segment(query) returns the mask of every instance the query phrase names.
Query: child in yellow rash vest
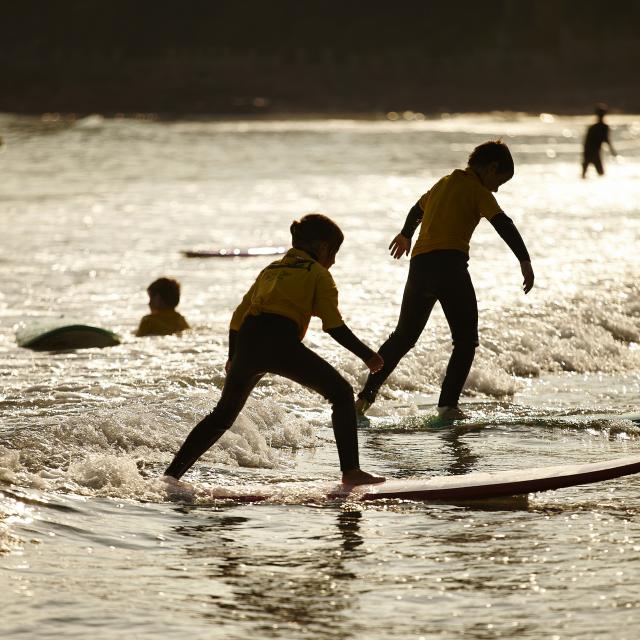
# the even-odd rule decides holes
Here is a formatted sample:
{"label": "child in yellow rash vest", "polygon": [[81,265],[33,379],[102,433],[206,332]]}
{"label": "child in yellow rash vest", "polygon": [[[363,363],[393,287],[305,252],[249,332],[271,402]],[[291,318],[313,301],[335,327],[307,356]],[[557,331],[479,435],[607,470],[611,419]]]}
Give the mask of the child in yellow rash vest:
{"label": "child in yellow rash vest", "polygon": [[353,390],[349,384],[332,366],[301,343],[312,315],[321,318],[324,330],[343,346],[363,360],[372,373],[384,364],[379,355],[361,342],[345,325],[338,308],[338,291],[329,270],[343,241],[343,234],[335,223],[322,214],[310,214],[291,224],[292,247],[281,260],[277,260],[263,269],[232,316],[229,335],[229,358],[225,367],[227,375],[220,399],[215,409],[195,426],[165,472],[166,477],[178,479],[231,427],[257,382],[268,372],[280,375],[318,392],[332,404],[332,424],[340,461],[343,484],[352,485],[381,482],[385,479],[360,470]]}
{"label": "child in yellow rash vest", "polygon": [[397,327],[379,350],[385,365],[380,371],[370,374],[356,404],[359,413],[364,413],[373,402],[379,389],[404,355],[414,346],[425,326],[435,302],[440,302],[452,334],[453,351],[448,364],[438,404],[438,414],[447,419],[465,419],[465,415],[458,406],[458,400],[471,367],[478,341],[478,312],[475,292],[467,268],[469,244],[474,229],[483,217],[490,222],[518,259],[524,280],[523,289],[526,295],[533,287],[534,275],[526,246],[511,219],[502,212],[493,194],[514,175],[514,164],[507,146],[498,141],[490,141],[479,146],[471,152],[466,170],[457,170],[439,180],[410,210],[402,230],[390,244],[391,255],[397,259],[409,253],[412,237],[418,225],[422,225],[412,255]]}
{"label": "child in yellow rash vest", "polygon": [[161,278],[148,285],[147,292],[149,296],[149,305],[151,313],[143,317],[136,332],[136,336],[169,335],[190,328],[186,320],[175,308],[180,302],[180,285],[175,279]]}

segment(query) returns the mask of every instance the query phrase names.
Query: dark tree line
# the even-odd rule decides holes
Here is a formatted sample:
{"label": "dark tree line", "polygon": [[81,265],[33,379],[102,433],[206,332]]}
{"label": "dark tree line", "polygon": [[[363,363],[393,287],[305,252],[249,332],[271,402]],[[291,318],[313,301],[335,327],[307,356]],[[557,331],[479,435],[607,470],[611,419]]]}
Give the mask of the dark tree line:
{"label": "dark tree line", "polygon": [[167,115],[302,111],[344,111],[504,109],[586,111],[595,100],[605,100],[625,111],[640,109],[640,91],[635,76],[640,60],[637,26],[640,22],[640,3],[635,0],[542,0],[428,1],[383,2],[376,0],[121,0],[4,0],[0,5],[3,34],[0,40],[0,110],[23,112],[155,112]]}

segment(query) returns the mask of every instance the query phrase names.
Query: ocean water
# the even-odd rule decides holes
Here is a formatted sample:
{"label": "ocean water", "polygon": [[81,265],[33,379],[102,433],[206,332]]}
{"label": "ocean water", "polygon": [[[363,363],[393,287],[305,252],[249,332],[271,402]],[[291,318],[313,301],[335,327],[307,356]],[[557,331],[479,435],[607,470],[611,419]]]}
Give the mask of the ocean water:
{"label": "ocean water", "polygon": [[[317,395],[277,377],[264,378],[230,432],[186,476],[194,491],[169,494],[158,478],[189,431],[216,403],[223,383],[228,323],[233,309],[268,258],[201,260],[184,258],[182,249],[285,244],[291,220],[311,211],[322,211],[338,221],[347,236],[333,269],[346,322],[364,341],[377,348],[395,325],[409,261],[391,259],[386,249],[413,203],[441,176],[463,165],[475,144],[500,137],[512,148],[517,174],[496,196],[528,242],[536,275],[535,290],[524,296],[517,262],[489,224],[481,222],[472,240],[470,268],[480,302],[480,345],[462,400],[471,415],[471,428],[429,429],[450,347],[449,331],[438,307],[417,345],[389,380],[359,433],[363,468],[392,477],[431,476],[589,462],[636,454],[640,444],[640,430],[623,414],[640,410],[640,116],[610,116],[616,160],[605,154],[606,177],[580,179],[581,140],[590,118],[498,114],[429,117],[409,113],[394,120],[155,121],[151,119],[0,116],[1,221],[0,294],[0,566],[2,637],[11,638],[260,638],[366,638],[370,640],[437,638],[635,638],[640,615],[640,478],[634,477],[529,496],[528,500],[452,505],[396,501],[362,504],[284,491],[265,505],[208,500],[207,488],[338,478],[328,407]],[[97,324],[122,335],[120,347],[37,353],[17,346],[15,333],[26,326],[63,318]],[[138,339],[132,334],[146,309],[146,285],[165,274],[183,283],[180,308],[194,329],[179,336]],[[364,365],[326,336],[315,319],[305,341],[358,388],[365,379]]]}

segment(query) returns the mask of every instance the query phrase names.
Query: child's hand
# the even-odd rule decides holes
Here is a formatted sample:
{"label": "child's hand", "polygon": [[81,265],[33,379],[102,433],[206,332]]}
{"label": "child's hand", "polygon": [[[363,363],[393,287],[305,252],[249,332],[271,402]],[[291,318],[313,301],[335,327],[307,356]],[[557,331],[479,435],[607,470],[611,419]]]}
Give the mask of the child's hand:
{"label": "child's hand", "polygon": [[400,259],[404,254],[408,255],[411,245],[411,240],[400,233],[393,240],[389,246],[390,251],[391,249],[391,255],[396,259]]}
{"label": "child's hand", "polygon": [[366,365],[373,374],[377,372],[384,366],[384,361],[380,355],[376,353],[370,358],[365,362]]}
{"label": "child's hand", "polygon": [[225,373],[228,374],[231,366],[231,359],[229,359],[226,361],[225,368]]}
{"label": "child's hand", "polygon": [[523,277],[524,277],[523,286],[524,293],[526,294],[533,288],[534,282],[534,273],[532,267],[531,262],[527,261],[522,261],[520,264]]}

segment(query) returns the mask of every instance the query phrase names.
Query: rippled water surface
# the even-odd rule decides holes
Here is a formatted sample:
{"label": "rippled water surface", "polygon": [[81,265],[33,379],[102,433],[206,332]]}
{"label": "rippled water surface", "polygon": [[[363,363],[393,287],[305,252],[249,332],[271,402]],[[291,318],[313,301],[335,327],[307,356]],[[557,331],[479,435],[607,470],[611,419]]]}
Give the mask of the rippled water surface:
{"label": "rippled water surface", "polygon": [[[413,203],[439,177],[464,164],[470,149],[489,138],[502,137],[514,152],[516,177],[500,189],[498,200],[520,228],[533,257],[537,288],[524,297],[517,262],[487,222],[480,223],[472,242],[470,267],[479,300],[481,344],[462,400],[472,416],[469,424],[442,430],[428,426],[451,345],[444,319],[438,308],[420,340],[394,373],[360,432],[362,467],[393,477],[446,475],[599,461],[638,453],[639,427],[623,415],[638,412],[640,384],[640,117],[611,116],[612,136],[620,157],[605,157],[607,176],[579,179],[581,142],[587,119],[493,114],[393,121],[310,120],[184,122],[91,118],[80,120],[0,116],[2,250],[0,254],[0,568],[3,637],[18,638],[298,638],[635,638],[640,615],[640,478],[634,477],[503,501],[457,505],[321,499],[317,492],[282,491],[266,504],[242,504],[207,499],[209,486],[238,489],[248,484],[337,479],[337,460],[327,408],[316,395],[273,376],[262,381],[233,428],[186,476],[195,489],[170,495],[157,479],[190,429],[217,401],[224,378],[227,330],[231,312],[268,258],[200,260],[183,257],[182,249],[286,244],[290,221],[308,211],[324,211],[338,222],[347,236],[334,268],[344,319],[366,342],[377,347],[394,326],[409,263],[390,259],[386,248]],[[62,318],[96,324],[121,334],[120,347],[38,353],[16,346],[16,331]],[[163,274],[182,282],[181,310],[194,329],[180,336],[138,339],[132,334],[146,309],[146,285]],[[357,389],[364,381],[363,365],[328,337],[314,320],[305,342],[333,363]]]}

